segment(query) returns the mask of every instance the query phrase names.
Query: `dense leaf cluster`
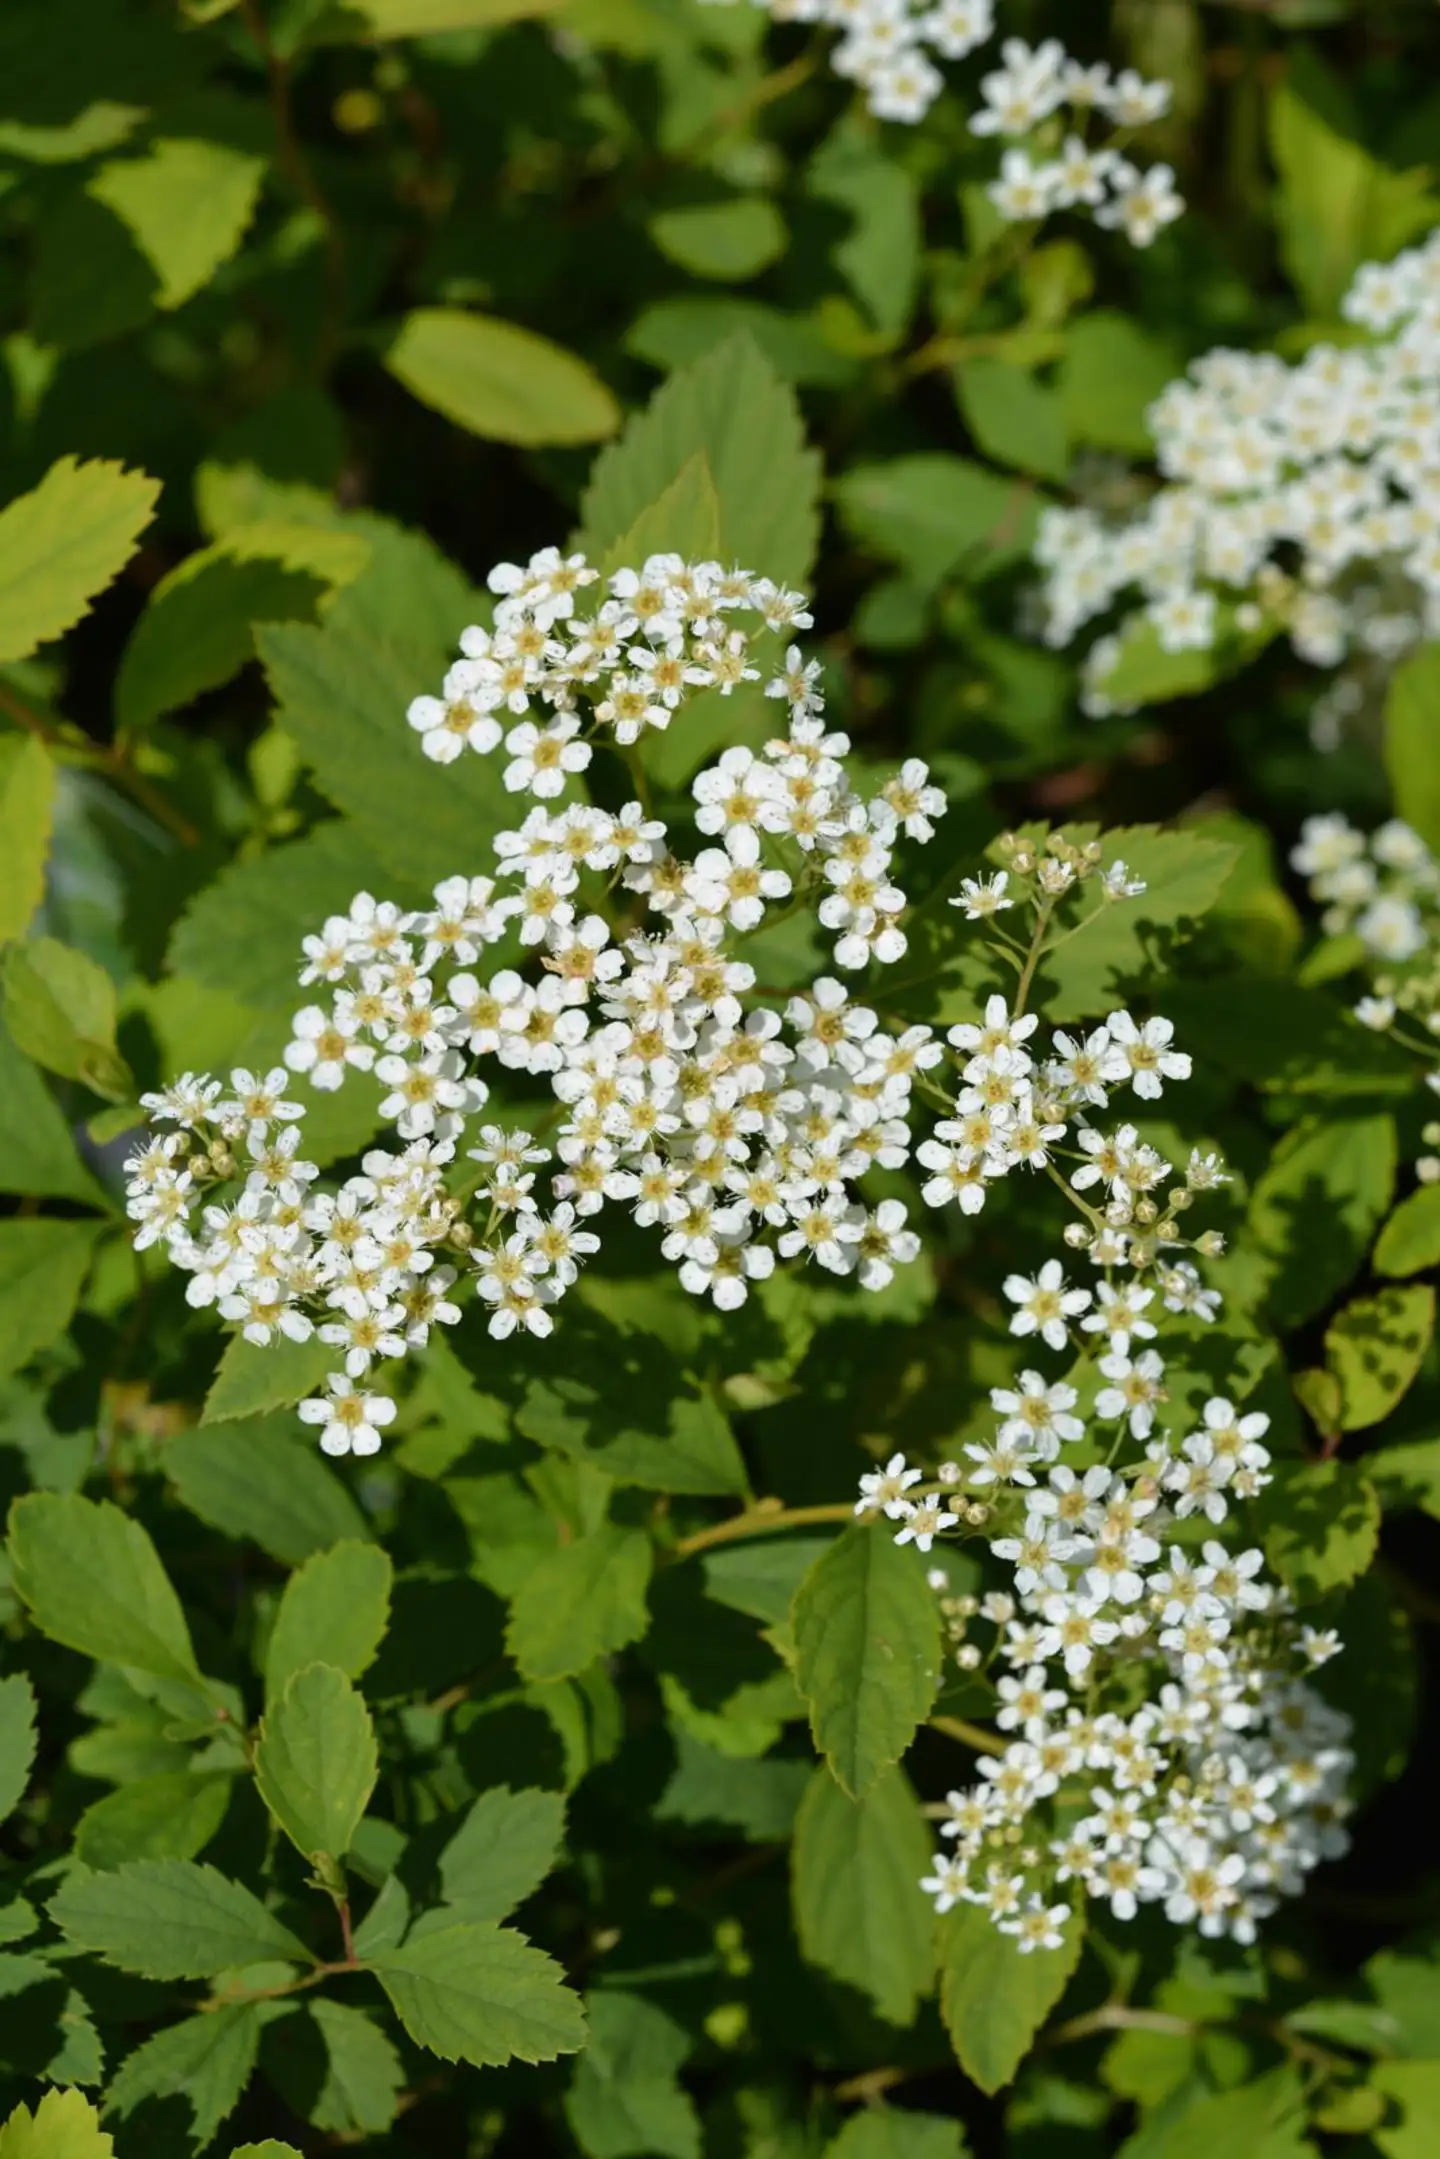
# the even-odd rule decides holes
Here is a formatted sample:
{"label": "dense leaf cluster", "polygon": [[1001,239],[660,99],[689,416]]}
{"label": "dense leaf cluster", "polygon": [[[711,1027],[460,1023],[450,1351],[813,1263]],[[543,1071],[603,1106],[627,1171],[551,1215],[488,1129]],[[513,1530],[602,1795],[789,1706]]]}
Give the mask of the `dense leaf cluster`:
{"label": "dense leaf cluster", "polygon": [[[1290,859],[1307,818],[1402,819],[1440,855],[1440,646],[1368,667],[1344,729],[1314,728],[1315,670],[1235,607],[1204,646],[1173,650],[1137,615],[1096,671],[1045,642],[1036,542],[1047,510],[1086,508],[1118,531],[1153,499],[1152,401],[1199,356],[1228,344],[1300,362],[1365,334],[1341,309],[1354,278],[1440,226],[1440,34],[1419,0],[996,0],[997,30],[1173,86],[1135,155],[1174,168],[1189,208],[1143,249],[1088,219],[1002,217],[968,45],[915,125],[886,121],[833,66],[834,28],[696,0],[9,0],[0,15],[0,1505],[0,2159],[287,2159],[339,2149],[497,2159],[1196,2159],[1424,2159],[1440,2116],[1440,1912],[1431,1853],[1440,1392],[1435,1102],[1415,1030],[1356,1021],[1356,999],[1440,1008],[1440,956],[1423,944],[1392,979]],[[996,1181],[982,1209],[923,1207],[914,1165],[865,1173],[866,1204],[903,1200],[925,1247],[874,1295],[811,1265],[779,1266],[733,1311],[689,1294],[620,1205],[546,1340],[491,1340],[474,1306],[387,1381],[399,1404],[378,1455],[327,1461],[293,1414],[336,1363],[324,1343],[228,1339],[124,1218],[124,1160],[144,1137],[140,1097],[193,1071],[270,1070],[291,1041],[302,942],[364,891],[418,910],[444,877],[482,874],[524,811],[494,758],[426,759],[404,715],[493,614],[490,568],[569,541],[609,576],[659,553],[718,560],[815,596],[805,645],[871,793],[917,757],[949,799],[933,843],[906,862],[905,956],[858,987],[891,1032],[972,1024],[997,986],[1079,1035],[1120,1008],[1172,1021],[1192,1082],[1132,1105],[1142,1140],[1174,1160],[1222,1151],[1220,1315],[1172,1329],[1166,1414],[1193,1424],[1216,1395],[1269,1418],[1272,1479],[1236,1516],[1308,1633],[1344,1642],[1313,1683],[1354,1728],[1353,1843],[1243,1945],[1096,1905],[1031,1955],[965,1900],[938,1918],[922,1890],[948,1797],[1003,1748],[992,1677],[958,1649],[966,1604],[1005,1586],[982,1535],[917,1556],[854,1506],[860,1478],[900,1453],[929,1472],[986,1439],[1023,1363],[1001,1287],[1056,1249],[1054,1190],[1038,1170]],[[583,785],[685,827],[697,770],[776,731],[760,681],[701,694]],[[958,901],[1048,840],[1075,862],[1124,861],[1134,896],[1081,904],[1015,959]],[[779,1011],[832,966],[810,915],[780,910],[741,943],[760,999]],[[378,1080],[305,1095],[305,1156],[346,1176],[382,1130]],[[547,1097],[524,1073],[498,1083],[487,1116],[533,1123]]]}

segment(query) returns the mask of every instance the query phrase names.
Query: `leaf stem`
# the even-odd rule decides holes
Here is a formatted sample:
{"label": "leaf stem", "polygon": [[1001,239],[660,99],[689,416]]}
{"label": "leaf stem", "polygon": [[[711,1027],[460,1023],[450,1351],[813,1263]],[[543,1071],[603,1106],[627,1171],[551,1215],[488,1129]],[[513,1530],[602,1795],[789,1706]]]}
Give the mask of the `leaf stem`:
{"label": "leaf stem", "polygon": [[853,1505],[847,1501],[787,1509],[779,1499],[766,1497],[736,1517],[695,1533],[677,1543],[669,1556],[678,1560],[721,1543],[804,1525],[850,1521],[854,1515]]}
{"label": "leaf stem", "polygon": [[1007,1741],[964,1719],[944,1714],[935,1714],[926,1721],[930,1727],[980,1753],[997,1756],[1005,1754]]}

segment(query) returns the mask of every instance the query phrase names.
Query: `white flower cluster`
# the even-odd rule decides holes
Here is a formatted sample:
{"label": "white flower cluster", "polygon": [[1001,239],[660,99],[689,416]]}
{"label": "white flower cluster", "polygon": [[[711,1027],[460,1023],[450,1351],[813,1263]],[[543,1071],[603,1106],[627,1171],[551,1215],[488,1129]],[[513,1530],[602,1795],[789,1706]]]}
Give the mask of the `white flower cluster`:
{"label": "white flower cluster", "polygon": [[[951,1596],[943,1569],[933,1575],[959,1668],[993,1685],[1001,1740],[971,1789],[950,1793],[941,1834],[953,1840],[922,1885],[943,1912],[962,1899],[979,1905],[1026,1951],[1058,1945],[1076,1885],[1122,1920],[1156,1902],[1172,1921],[1248,1942],[1258,1923],[1321,1860],[1343,1850],[1349,1726],[1303,1679],[1340,1647],[1334,1636],[1295,1625],[1283,1589],[1265,1580],[1259,1549],[1232,1550],[1213,1532],[1269,1482],[1268,1417],[1211,1397],[1191,1430],[1168,1423],[1165,1356],[1154,1345],[1167,1313],[1209,1323],[1220,1301],[1186,1253],[1213,1256],[1218,1236],[1186,1237],[1182,1222],[1196,1196],[1227,1181],[1218,1158],[1193,1152],[1182,1173],[1131,1124],[1101,1125],[1110,1087],[1126,1083],[1145,1101],[1190,1073],[1165,1021],[1115,1016],[1084,1039],[1057,1034],[1043,1059],[1031,1049],[1037,1026],[996,995],[960,1045],[969,1052],[957,1122],[1002,1116],[1002,1146],[1043,1164],[1077,1210],[1064,1242],[1097,1272],[1094,1287],[1071,1282],[1060,1257],[1004,1281],[1011,1333],[1070,1361],[1063,1379],[1029,1368],[991,1396],[997,1427],[928,1479],[899,1454],[862,1479],[857,1514],[883,1513],[923,1553],[948,1532],[984,1529],[1009,1586],[980,1598]],[[981,1123],[966,1134],[986,1162],[990,1144]]]}
{"label": "white flower cluster", "polygon": [[[613,813],[588,803],[550,804],[599,739],[629,748],[644,728],[665,728],[693,689],[760,679],[748,630],[808,624],[801,598],[747,575],[665,556],[612,576],[594,613],[580,615],[575,596],[598,579],[582,558],[545,551],[524,568],[500,567],[494,631],[470,631],[440,699],[417,699],[409,714],[432,757],[497,747],[508,711],[506,787],[539,798],[520,826],[495,838],[496,877],[456,875],[436,888],[433,908],[410,914],[365,894],[305,941],[301,983],[329,993],[297,1013],[285,1065],[327,1091],[354,1069],[375,1071],[399,1146],[373,1150],[336,1194],[313,1191],[316,1169],[298,1157],[300,1107],[284,1100],[285,1072],[182,1081],[144,1103],[165,1132],[130,1160],[130,1205],[142,1244],[164,1239],[198,1306],[213,1303],[254,1343],[319,1334],[343,1363],[326,1396],[301,1406],[331,1452],[372,1452],[394,1405],[360,1388],[373,1362],[399,1356],[460,1316],[461,1291],[478,1293],[493,1337],[551,1332],[551,1310],[600,1241],[588,1223],[613,1202],[656,1231],[685,1288],[733,1310],[780,1259],[803,1258],[876,1291],[919,1249],[901,1201],[858,1197],[857,1180],[908,1160],[913,1081],[945,1053],[925,1026],[892,1033],[832,975],[768,1005],[739,941],[778,903],[813,905],[843,971],[897,959],[907,950],[891,863],[901,836],[927,840],[946,802],[913,759],[865,800],[846,776],[847,737],[825,729],[817,667],[792,647],[766,690],[787,709],[788,727],[758,754],[733,746],[693,781],[694,823],[706,845],[684,860],[638,801]],[[460,1157],[460,1142],[490,1093],[477,1068],[486,1061],[547,1087],[554,1149],[492,1123]],[[517,963],[486,971],[482,955],[505,939]],[[551,1162],[551,1201],[542,1207],[536,1175]]]}
{"label": "white flower cluster", "polygon": [[[1390,820],[1367,838],[1341,813],[1308,817],[1291,858],[1292,866],[1309,880],[1312,897],[1323,905],[1322,927],[1329,936],[1355,937],[1375,969],[1370,990],[1354,1006],[1356,1018],[1373,1031],[1389,1035],[1421,1060],[1425,1086],[1440,1095],[1440,864],[1419,834],[1401,820]],[[1440,1154],[1428,1153],[1415,1165],[1423,1182],[1440,1182]],[[1439,1119],[1423,1127],[1426,1147],[1440,1148]]]}
{"label": "white flower cluster", "polygon": [[[1149,416],[1164,485],[1137,515],[1114,522],[1093,508],[1050,509],[1042,519],[1036,552],[1046,577],[1047,638],[1056,647],[1137,591],[1144,603],[1121,627],[1149,624],[1163,651],[1209,650],[1228,635],[1283,631],[1299,657],[1319,669],[1350,665],[1316,709],[1316,741],[1333,743],[1341,725],[1417,640],[1440,633],[1440,238],[1439,234],[1387,265],[1364,265],[1343,302],[1343,314],[1374,340],[1342,348],[1319,343],[1293,367],[1273,354],[1217,349],[1199,360],[1154,403]],[[1111,634],[1098,640],[1086,659],[1087,709],[1098,715],[1116,709],[1105,688],[1121,646]]]}
{"label": "white flower cluster", "polygon": [[[1165,115],[1171,99],[1171,85],[1071,59],[1055,38],[1034,46],[1012,37],[1001,45],[1001,65],[981,79],[982,106],[968,122],[973,135],[1006,140],[1001,176],[987,192],[1006,221],[1029,222],[1062,210],[1092,211],[1098,225],[1120,229],[1137,247],[1145,247],[1184,211],[1171,167],[1162,164],[1142,172],[1121,152],[1120,139]],[[921,121],[945,86],[935,59],[959,62],[995,36],[995,0],[786,0],[760,0],[775,20],[823,23],[844,33],[831,62],[837,73],[863,88],[870,108],[879,118],[912,124]],[[1093,146],[1086,137],[1106,122],[1117,133],[1114,143]]]}

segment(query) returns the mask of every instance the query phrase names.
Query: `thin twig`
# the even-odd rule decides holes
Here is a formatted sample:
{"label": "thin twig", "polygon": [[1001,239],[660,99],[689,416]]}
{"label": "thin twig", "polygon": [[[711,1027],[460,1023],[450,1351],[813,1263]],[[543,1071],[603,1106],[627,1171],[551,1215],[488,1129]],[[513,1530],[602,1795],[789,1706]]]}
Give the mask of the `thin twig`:
{"label": "thin twig", "polygon": [[672,1558],[681,1559],[718,1544],[804,1525],[847,1522],[854,1517],[852,1503],[842,1502],[788,1509],[777,1499],[763,1499],[742,1514],[698,1532],[680,1541],[672,1550]]}
{"label": "thin twig", "polygon": [[964,1719],[946,1714],[935,1714],[926,1721],[930,1727],[978,1752],[996,1756],[1004,1755],[1007,1741]]}

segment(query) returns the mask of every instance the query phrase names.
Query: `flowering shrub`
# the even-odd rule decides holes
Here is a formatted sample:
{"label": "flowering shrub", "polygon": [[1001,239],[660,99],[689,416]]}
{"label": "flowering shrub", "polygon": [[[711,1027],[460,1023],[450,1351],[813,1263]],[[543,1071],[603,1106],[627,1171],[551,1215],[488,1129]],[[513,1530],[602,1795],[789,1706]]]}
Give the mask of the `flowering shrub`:
{"label": "flowering shrub", "polygon": [[0,1325],[0,2159],[293,2159],[338,2150],[498,2159],[1146,2159],[1419,2159],[1440,2099],[1428,1846],[1440,1399],[1440,642],[1433,617],[1436,29],[1426,10],[1029,1],[779,9],[684,0],[12,1],[0,27]]}

